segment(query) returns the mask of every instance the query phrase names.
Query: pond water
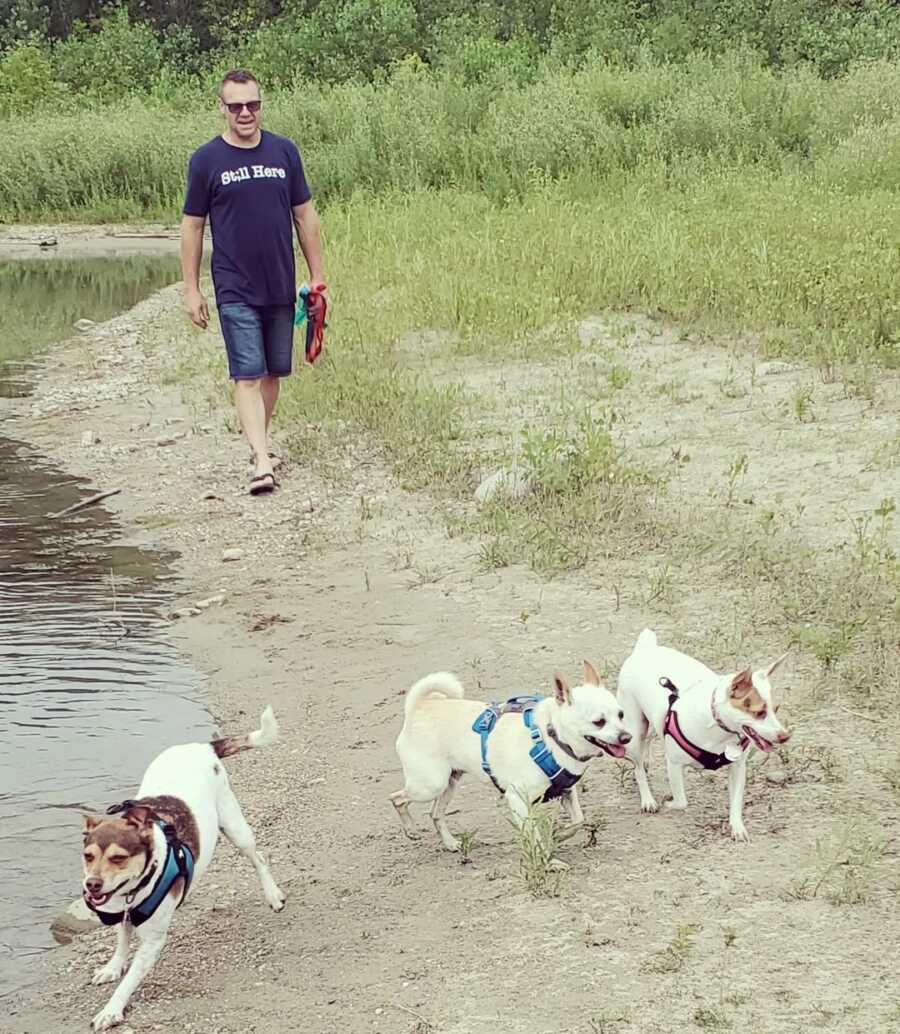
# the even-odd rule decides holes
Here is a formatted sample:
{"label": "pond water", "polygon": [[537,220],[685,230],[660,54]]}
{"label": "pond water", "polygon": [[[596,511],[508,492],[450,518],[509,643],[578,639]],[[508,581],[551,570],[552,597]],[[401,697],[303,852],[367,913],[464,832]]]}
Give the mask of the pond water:
{"label": "pond water", "polygon": [[[0,898],[0,1013],[4,997],[28,986],[36,977],[29,964],[35,955],[54,946],[49,924],[79,894],[81,810],[98,810],[133,793],[148,762],[169,744],[207,738],[212,730],[196,673],[179,660],[177,649],[157,611],[173,600],[178,586],[169,564],[174,558],[125,541],[113,515],[96,506],[64,519],[47,517],[90,493],[92,487],[62,472],[26,443],[6,434],[0,409],[0,865],[4,873],[4,891]],[[174,256],[0,263],[0,357],[12,362],[3,386],[10,395],[27,393],[35,352],[68,335],[73,321],[84,316],[99,321],[127,308],[180,275]]]}
{"label": "pond water", "polygon": [[82,317],[100,322],[128,309],[160,287],[180,280],[180,262],[176,254],[154,255],[129,254],[110,258],[90,258],[46,257],[0,261],[0,396],[10,397],[27,393],[35,353],[53,343],[74,336],[73,324]]}

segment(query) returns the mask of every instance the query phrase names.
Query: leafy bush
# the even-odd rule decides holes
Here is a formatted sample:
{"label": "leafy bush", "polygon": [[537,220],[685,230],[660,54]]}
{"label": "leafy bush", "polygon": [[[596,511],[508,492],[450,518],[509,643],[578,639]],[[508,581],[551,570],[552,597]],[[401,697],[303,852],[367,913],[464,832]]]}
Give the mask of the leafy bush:
{"label": "leafy bush", "polygon": [[149,90],[164,64],[164,51],[149,23],[132,22],[124,8],[101,20],[98,31],[90,31],[82,22],[68,39],[57,44],[52,51],[55,77],[77,91],[107,99]]}
{"label": "leafy bush", "polygon": [[0,59],[0,111],[6,114],[16,114],[28,112],[54,97],[59,96],[60,87],[53,77],[52,67],[46,49],[38,44],[26,42],[9,49]]}
{"label": "leafy bush", "polygon": [[418,40],[415,8],[410,0],[347,0],[340,4],[321,4],[312,13],[268,22],[257,30],[245,52],[247,65],[267,84],[277,87],[291,86],[300,81],[312,79],[330,82],[372,78],[378,70],[386,70],[395,62],[416,51]]}

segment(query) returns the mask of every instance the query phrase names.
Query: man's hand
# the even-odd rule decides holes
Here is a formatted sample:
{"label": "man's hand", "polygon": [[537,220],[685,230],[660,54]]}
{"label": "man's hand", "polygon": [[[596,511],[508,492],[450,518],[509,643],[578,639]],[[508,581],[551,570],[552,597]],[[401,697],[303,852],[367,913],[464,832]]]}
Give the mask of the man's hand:
{"label": "man's hand", "polygon": [[202,329],[206,329],[209,322],[209,310],[207,298],[197,288],[186,290],[184,300],[184,308],[193,323]]}

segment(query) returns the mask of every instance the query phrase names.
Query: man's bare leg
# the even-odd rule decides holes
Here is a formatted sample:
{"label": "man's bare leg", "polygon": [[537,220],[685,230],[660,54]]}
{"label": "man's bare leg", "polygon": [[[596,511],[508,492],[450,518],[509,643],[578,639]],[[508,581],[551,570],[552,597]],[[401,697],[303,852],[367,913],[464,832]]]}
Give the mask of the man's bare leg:
{"label": "man's bare leg", "polygon": [[234,394],[236,408],[242,429],[250,445],[253,454],[256,475],[273,474],[273,467],[268,454],[267,435],[266,405],[262,386],[269,378],[236,380]]}
{"label": "man's bare leg", "polygon": [[[265,376],[260,379],[260,390],[262,395],[265,411],[265,421],[267,450],[273,466],[278,466],[281,461],[272,455],[272,445],[269,433],[272,419],[279,395],[280,383],[280,378]],[[255,453],[251,445],[251,452],[250,459],[251,463],[255,462]]]}
{"label": "man's bare leg", "polygon": [[261,389],[265,410],[265,421],[267,450],[271,456],[272,448],[270,434],[271,423],[279,395],[280,385],[280,378],[276,377],[264,376],[261,382]]}
{"label": "man's bare leg", "polygon": [[264,376],[261,380],[261,389],[265,410],[265,424],[267,435],[269,429],[279,395],[280,379],[276,377]]}

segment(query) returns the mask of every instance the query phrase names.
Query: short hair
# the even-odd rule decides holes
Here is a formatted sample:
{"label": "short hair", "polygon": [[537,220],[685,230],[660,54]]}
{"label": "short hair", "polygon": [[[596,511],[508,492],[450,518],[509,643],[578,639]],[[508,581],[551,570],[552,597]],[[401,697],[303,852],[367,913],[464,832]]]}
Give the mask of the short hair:
{"label": "short hair", "polygon": [[252,73],[244,69],[233,69],[225,73],[219,85],[218,94],[221,98],[225,84],[231,82],[243,84],[250,82],[254,83],[261,89],[259,81]]}

